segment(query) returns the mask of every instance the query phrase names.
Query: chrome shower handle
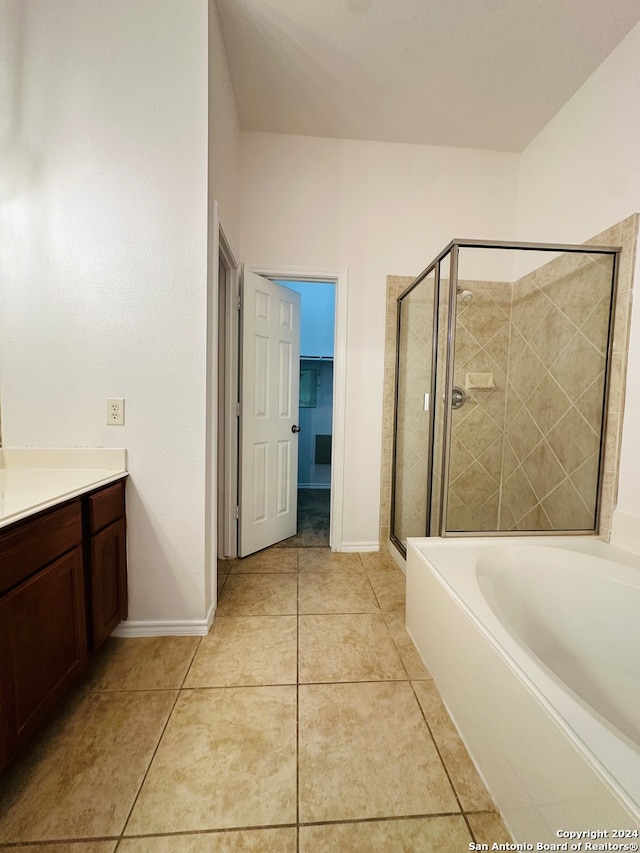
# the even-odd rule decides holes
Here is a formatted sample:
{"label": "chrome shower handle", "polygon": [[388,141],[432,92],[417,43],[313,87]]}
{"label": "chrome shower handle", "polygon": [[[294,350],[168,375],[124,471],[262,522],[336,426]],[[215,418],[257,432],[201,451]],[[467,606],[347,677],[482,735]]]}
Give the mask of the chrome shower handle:
{"label": "chrome shower handle", "polygon": [[460,409],[464,404],[468,398],[468,396],[462,388],[455,386],[452,391],[451,405],[453,409]]}

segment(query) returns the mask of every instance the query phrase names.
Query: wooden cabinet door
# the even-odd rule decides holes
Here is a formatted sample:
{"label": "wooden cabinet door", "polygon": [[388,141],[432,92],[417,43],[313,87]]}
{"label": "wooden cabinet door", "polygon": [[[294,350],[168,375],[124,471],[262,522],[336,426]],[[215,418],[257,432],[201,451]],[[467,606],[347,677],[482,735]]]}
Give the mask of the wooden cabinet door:
{"label": "wooden cabinet door", "polygon": [[65,693],[87,662],[86,624],[85,613],[82,549],[78,546],[0,598],[0,716],[0,731],[5,741],[0,750],[0,757],[6,763]]}
{"label": "wooden cabinet door", "polygon": [[125,535],[125,522],[123,517],[91,537],[91,588],[90,592],[92,625],[92,649],[95,653],[109,636],[117,625],[127,614],[127,589]]}

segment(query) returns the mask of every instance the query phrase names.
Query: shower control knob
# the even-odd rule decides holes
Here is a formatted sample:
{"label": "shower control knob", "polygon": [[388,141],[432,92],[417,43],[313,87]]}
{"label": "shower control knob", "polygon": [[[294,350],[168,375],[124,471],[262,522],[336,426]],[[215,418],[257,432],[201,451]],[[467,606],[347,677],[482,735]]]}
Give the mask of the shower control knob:
{"label": "shower control knob", "polygon": [[291,428],[291,432],[295,434],[301,432],[301,427],[297,425],[294,424]]}
{"label": "shower control knob", "polygon": [[453,387],[452,392],[451,405],[453,409],[458,409],[463,406],[467,399],[467,395],[465,391],[461,388],[457,387]]}

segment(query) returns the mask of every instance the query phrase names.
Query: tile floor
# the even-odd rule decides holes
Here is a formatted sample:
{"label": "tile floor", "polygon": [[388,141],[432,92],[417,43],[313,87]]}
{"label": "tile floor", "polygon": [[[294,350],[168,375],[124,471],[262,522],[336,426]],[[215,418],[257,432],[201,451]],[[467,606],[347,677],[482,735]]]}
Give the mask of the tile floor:
{"label": "tile floor", "polygon": [[29,749],[0,778],[0,848],[42,853],[182,853],[261,851],[278,853],[467,852],[471,841],[490,843],[510,840],[404,628],[404,577],[390,557],[380,554],[332,554],[327,548],[274,549],[220,566],[220,602],[214,626],[208,637],[110,640],[72,695]]}

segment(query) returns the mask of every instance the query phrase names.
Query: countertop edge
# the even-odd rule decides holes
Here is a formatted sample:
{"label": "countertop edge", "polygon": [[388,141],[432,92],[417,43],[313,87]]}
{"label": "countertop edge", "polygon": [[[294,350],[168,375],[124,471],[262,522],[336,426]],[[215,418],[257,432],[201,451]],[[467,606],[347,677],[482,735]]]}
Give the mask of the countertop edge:
{"label": "countertop edge", "polygon": [[0,530],[32,516],[101,487],[125,478],[129,475],[125,469],[115,470],[104,469],[109,471],[103,476],[91,479],[76,488],[54,494],[49,498],[39,501],[0,519]]}

